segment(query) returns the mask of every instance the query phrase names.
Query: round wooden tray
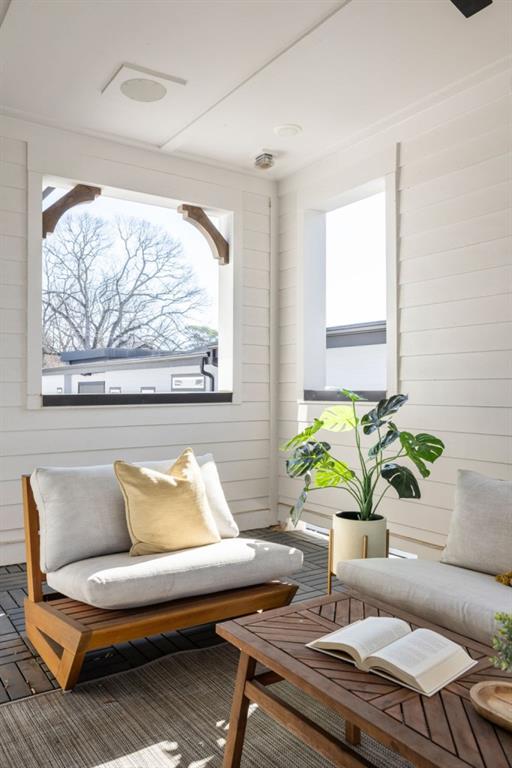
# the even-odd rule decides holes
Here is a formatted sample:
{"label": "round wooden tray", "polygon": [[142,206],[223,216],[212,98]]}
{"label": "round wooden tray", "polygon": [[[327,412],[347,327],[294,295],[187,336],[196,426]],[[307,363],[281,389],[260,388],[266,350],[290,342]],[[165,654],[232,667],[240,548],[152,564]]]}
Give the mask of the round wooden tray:
{"label": "round wooden tray", "polygon": [[474,685],[470,690],[470,695],[473,706],[479,714],[488,720],[512,732],[512,682],[502,681],[495,682],[491,681],[486,681]]}

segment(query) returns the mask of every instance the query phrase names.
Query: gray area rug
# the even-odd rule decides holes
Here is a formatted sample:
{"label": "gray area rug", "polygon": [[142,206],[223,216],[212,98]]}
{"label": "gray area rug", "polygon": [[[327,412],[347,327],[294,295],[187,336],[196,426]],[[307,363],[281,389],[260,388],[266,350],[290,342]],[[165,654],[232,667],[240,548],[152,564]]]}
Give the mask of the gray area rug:
{"label": "gray area rug", "polygon": [[[185,652],[160,659],[143,667],[80,685],[71,694],[54,691],[4,705],[0,710],[0,767],[7,768],[221,768],[238,654],[234,648],[225,644],[209,649]],[[242,768],[332,768],[331,764],[311,751],[254,706],[250,715],[242,761]],[[281,696],[333,734],[343,738],[343,720],[284,682],[273,687]],[[379,768],[406,768],[409,764],[364,735],[359,751]]]}

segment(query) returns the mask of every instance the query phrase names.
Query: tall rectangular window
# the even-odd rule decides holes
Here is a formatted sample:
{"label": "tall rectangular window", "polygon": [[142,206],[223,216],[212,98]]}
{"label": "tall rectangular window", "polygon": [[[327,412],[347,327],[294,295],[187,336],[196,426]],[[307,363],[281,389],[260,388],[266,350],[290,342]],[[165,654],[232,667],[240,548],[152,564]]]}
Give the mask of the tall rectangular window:
{"label": "tall rectangular window", "polygon": [[327,389],[338,389],[340,385],[355,391],[384,391],[386,387],[386,235],[385,195],[383,191],[326,213],[325,238],[326,299],[325,306],[326,328],[326,365],[325,380]]}
{"label": "tall rectangular window", "polygon": [[[61,216],[52,232],[42,242],[42,390],[44,404],[63,404],[76,395],[75,403],[80,404],[80,396],[102,394],[104,403],[114,394],[117,401],[137,402],[137,395],[170,396],[172,401],[180,398],[171,382],[174,376],[191,377],[197,381],[207,378],[208,386],[185,388],[199,397],[230,392],[231,372],[219,370],[225,358],[231,364],[232,352],[222,340],[231,338],[232,307],[219,307],[219,292],[229,296],[230,276],[231,265],[223,265],[215,258],[206,237],[171,206],[155,204],[152,199],[104,190],[93,202],[72,207]],[[44,190],[43,211],[64,197],[70,188],[64,184]],[[210,216],[211,222],[219,228],[229,229],[229,215]]]}
{"label": "tall rectangular window", "polygon": [[392,369],[393,350],[387,343],[388,312],[394,312],[394,307],[387,307],[390,280],[394,270],[394,250],[390,245],[387,228],[391,216],[392,194],[391,179],[381,178],[345,192],[333,200],[325,200],[318,208],[304,211],[304,296],[303,319],[304,341],[304,400],[328,400],[345,399],[340,390],[345,387],[371,400],[383,398],[388,386],[388,370]]}

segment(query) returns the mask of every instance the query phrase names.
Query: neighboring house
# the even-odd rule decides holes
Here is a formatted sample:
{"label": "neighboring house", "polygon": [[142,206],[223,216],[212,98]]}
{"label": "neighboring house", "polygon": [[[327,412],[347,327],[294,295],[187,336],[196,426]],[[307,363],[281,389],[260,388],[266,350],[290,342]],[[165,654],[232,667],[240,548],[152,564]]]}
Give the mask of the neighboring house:
{"label": "neighboring house", "polygon": [[343,387],[355,390],[365,390],[382,391],[386,390],[386,321],[381,321],[326,328],[326,387],[336,389]]}
{"label": "neighboring house", "polygon": [[55,365],[54,360],[42,370],[42,394],[122,394],[176,392],[205,392],[217,390],[217,347],[202,348],[183,352],[172,352],[138,349],[112,348],[65,352],[60,355],[60,364]]}

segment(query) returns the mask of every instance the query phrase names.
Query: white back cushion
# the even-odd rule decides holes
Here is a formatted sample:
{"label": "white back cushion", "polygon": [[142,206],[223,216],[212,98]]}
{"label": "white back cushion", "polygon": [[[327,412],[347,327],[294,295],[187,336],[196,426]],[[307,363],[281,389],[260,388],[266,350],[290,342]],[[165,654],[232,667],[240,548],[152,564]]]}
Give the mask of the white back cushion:
{"label": "white back cushion", "polygon": [[469,470],[458,470],[455,504],[446,545],[441,558],[441,562],[494,575],[512,570],[512,481],[497,480]]}
{"label": "white back cushion", "polygon": [[[31,483],[40,518],[41,568],[44,573],[52,572],[69,563],[88,558],[114,553],[128,551],[131,545],[126,521],[124,501],[112,464],[99,466],[38,468],[32,473]],[[230,538],[238,536],[239,531],[231,513],[222,488],[213,456],[208,454],[197,457],[205,483],[208,500],[221,538]],[[157,461],[136,462],[140,465],[165,473],[174,462],[175,458]]]}

